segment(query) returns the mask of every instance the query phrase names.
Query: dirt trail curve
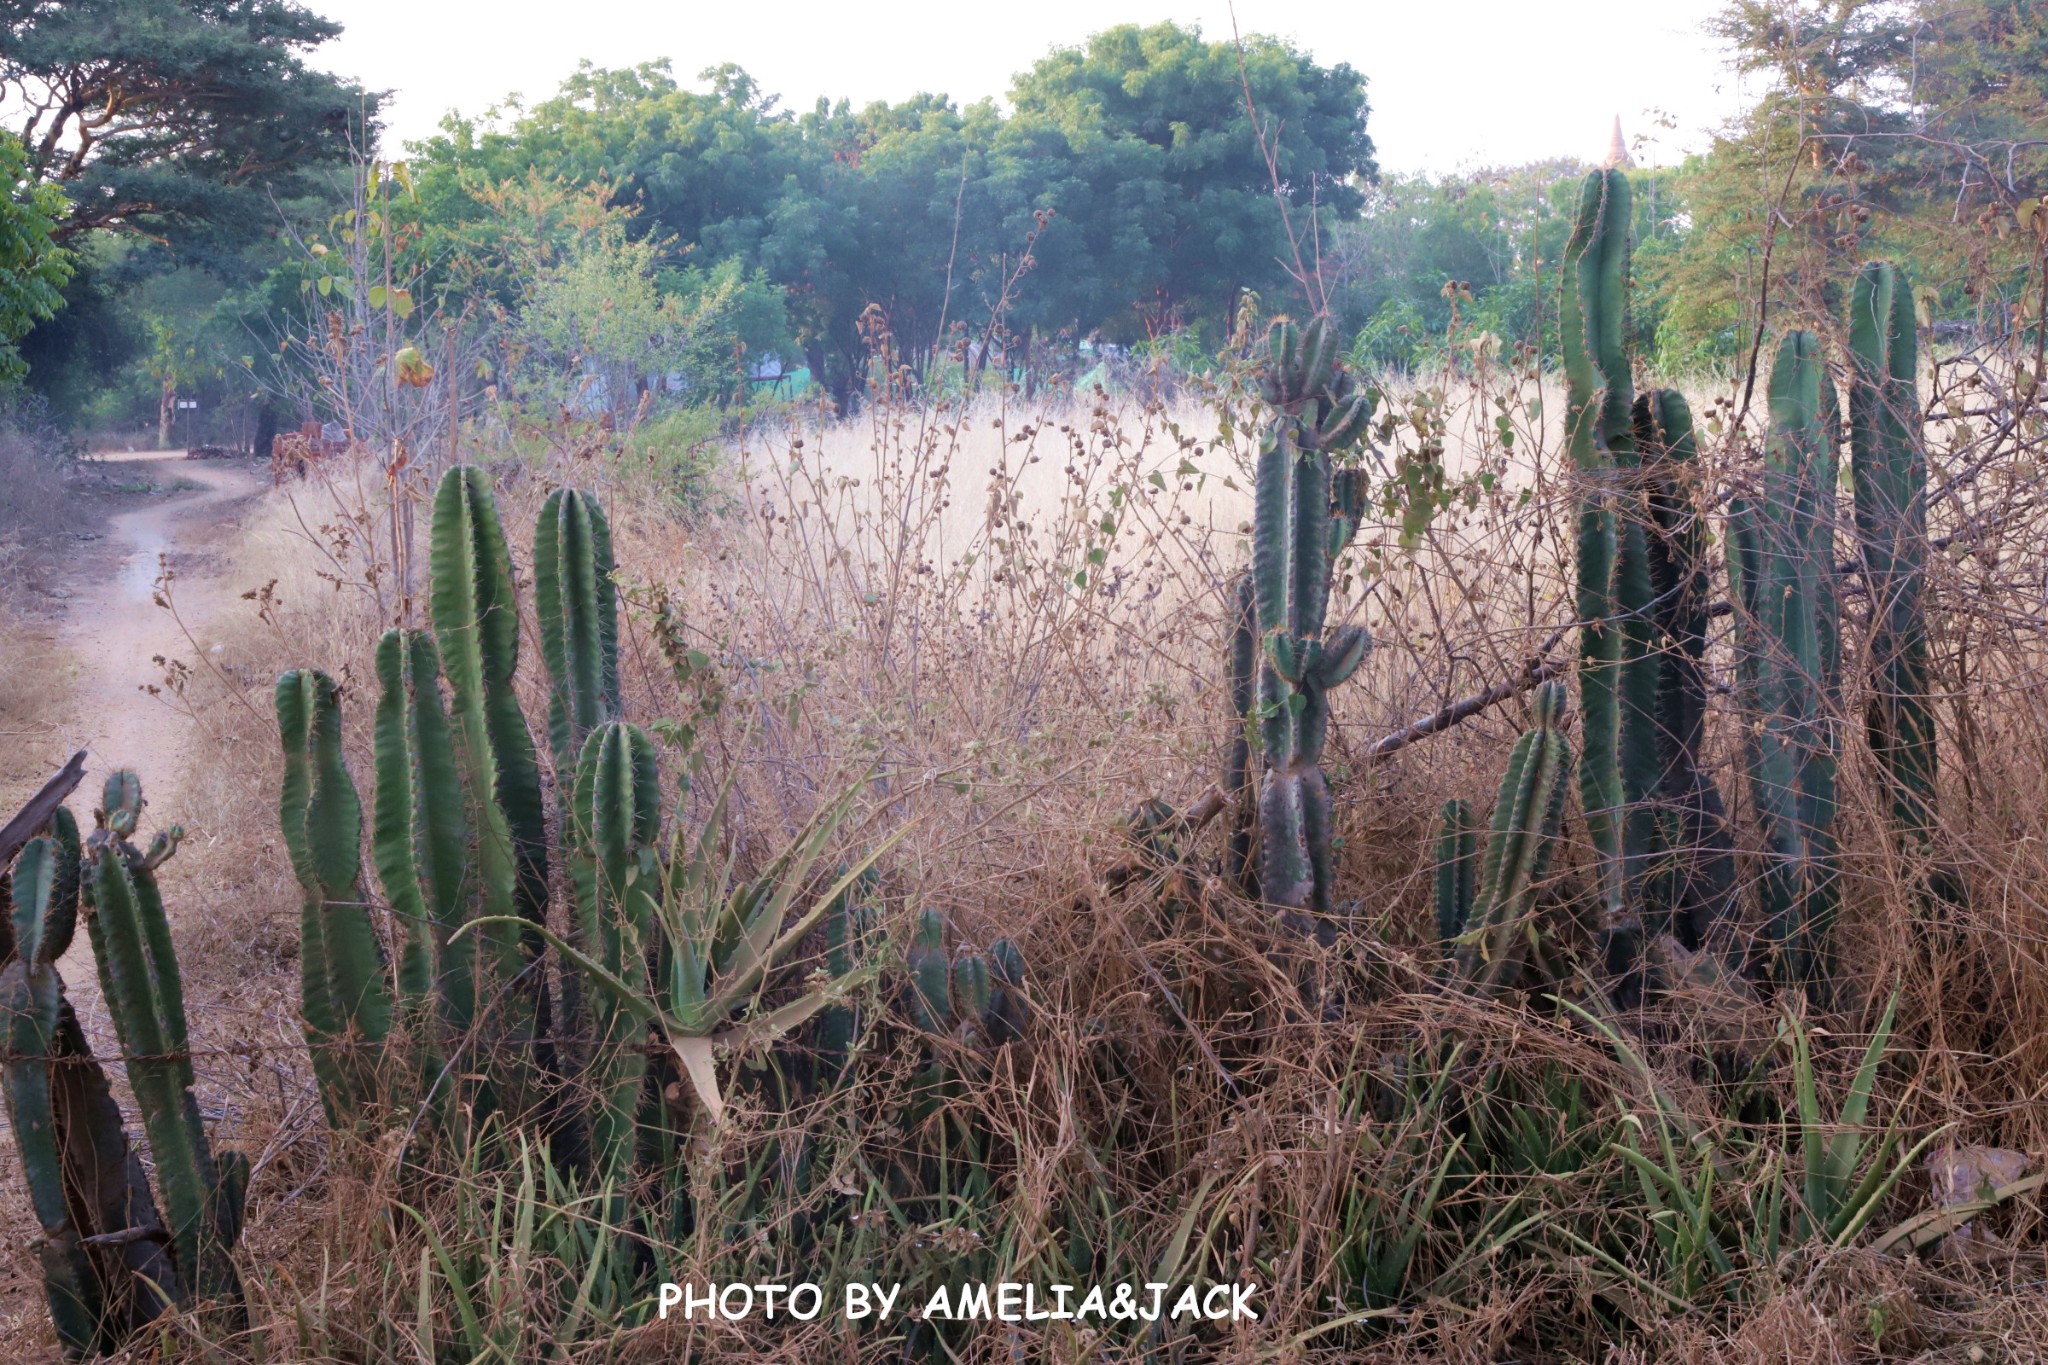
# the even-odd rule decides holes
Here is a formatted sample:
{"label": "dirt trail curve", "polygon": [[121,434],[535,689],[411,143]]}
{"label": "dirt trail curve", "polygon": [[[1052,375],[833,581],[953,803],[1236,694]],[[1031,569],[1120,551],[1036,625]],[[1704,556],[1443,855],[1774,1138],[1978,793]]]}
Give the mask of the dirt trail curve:
{"label": "dirt trail curve", "polygon": [[[241,460],[188,460],[177,450],[107,460],[104,469],[113,476],[133,475],[164,484],[197,484],[198,489],[174,493],[110,518],[106,540],[62,574],[65,612],[52,626],[50,641],[78,663],[71,708],[60,724],[64,752],[83,747],[89,754],[86,778],[71,802],[82,821],[96,804],[106,775],[118,768],[133,768],[141,776],[148,805],[143,829],[154,830],[173,824],[203,828],[206,814],[191,805],[194,726],[166,702],[138,689],[164,679],[157,656],[192,661],[193,646],[170,613],[152,601],[162,563],[172,568],[178,614],[197,639],[207,639],[211,620],[237,602],[237,590],[219,577],[224,566],[219,553],[243,505],[267,484],[253,463]],[[91,980],[81,958],[66,979]],[[66,957],[78,958],[83,935]]]}

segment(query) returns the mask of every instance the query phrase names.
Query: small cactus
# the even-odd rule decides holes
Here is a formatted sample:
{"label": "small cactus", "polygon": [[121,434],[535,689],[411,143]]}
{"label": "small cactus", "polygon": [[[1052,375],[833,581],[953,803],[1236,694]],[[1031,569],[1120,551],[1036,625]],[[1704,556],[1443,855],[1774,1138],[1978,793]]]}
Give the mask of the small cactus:
{"label": "small cactus", "polygon": [[1469,803],[1461,799],[1446,800],[1441,810],[1435,862],[1435,916],[1439,939],[1448,946],[1463,933],[1475,902],[1478,864],[1478,831]]}
{"label": "small cactus", "polygon": [[1456,975],[1476,989],[1492,995],[1512,987],[1534,934],[1538,890],[1548,868],[1560,825],[1572,755],[1563,731],[1567,695],[1561,683],[1546,683],[1535,697],[1535,724],[1514,746],[1499,790],[1470,913],[1456,946]]}
{"label": "small cactus", "polygon": [[78,911],[81,871],[76,821],[60,808],[49,836],[33,838],[23,847],[8,878],[0,882],[0,904],[12,905],[8,923],[10,948],[0,952],[0,1023],[4,1023],[0,1083],[30,1200],[41,1234],[36,1250],[52,1320],[67,1356],[81,1358],[111,1353],[162,1310],[155,1284],[177,1293],[178,1275],[162,1236],[132,1237],[115,1245],[91,1240],[134,1229],[161,1231],[162,1224],[138,1157],[131,1150],[104,1071],[89,1049],[54,963],[67,949]]}

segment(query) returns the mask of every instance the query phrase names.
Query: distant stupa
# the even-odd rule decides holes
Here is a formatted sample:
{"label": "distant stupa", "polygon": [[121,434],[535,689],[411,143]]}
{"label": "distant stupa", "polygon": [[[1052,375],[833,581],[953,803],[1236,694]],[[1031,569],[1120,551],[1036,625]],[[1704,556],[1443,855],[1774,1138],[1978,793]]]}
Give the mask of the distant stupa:
{"label": "distant stupa", "polygon": [[1631,168],[1633,164],[1623,134],[1621,121],[1618,113],[1614,119],[1610,148],[1604,164],[1605,168]]}

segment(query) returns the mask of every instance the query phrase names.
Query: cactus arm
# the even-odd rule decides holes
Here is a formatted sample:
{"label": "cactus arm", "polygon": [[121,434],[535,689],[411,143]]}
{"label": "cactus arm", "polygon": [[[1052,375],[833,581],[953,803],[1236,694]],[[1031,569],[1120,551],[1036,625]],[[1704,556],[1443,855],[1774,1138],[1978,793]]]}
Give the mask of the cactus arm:
{"label": "cactus arm", "polygon": [[374,722],[374,788],[371,839],[373,863],[387,903],[404,933],[396,981],[399,995],[411,1013],[430,993],[437,957],[420,869],[416,832],[419,823],[409,729],[411,702],[407,675],[410,658],[404,634],[396,629],[385,632],[376,649],[375,662],[381,689]]}
{"label": "cactus arm", "polygon": [[1731,563],[1745,610],[1738,618],[1738,658],[1747,713],[1752,797],[1762,831],[1766,863],[1761,885],[1774,974],[1782,984],[1801,984],[1817,995],[1825,991],[1829,974],[1827,942],[1837,891],[1834,854],[1835,750],[1832,715],[1837,706],[1839,637],[1832,551],[1834,392],[1813,334],[1795,331],[1782,338],[1768,388],[1771,422],[1759,495],[1730,505]]}
{"label": "cactus arm", "polygon": [[544,659],[552,682],[550,694],[550,734],[559,773],[573,774],[586,735],[621,709],[617,662],[617,618],[609,526],[599,503],[574,489],[557,489],[544,503],[535,533],[536,587]]}
{"label": "cactus arm", "polygon": [[[1650,561],[1662,658],[1654,723],[1661,750],[1659,846],[1667,865],[1654,899],[1671,911],[1680,945],[1695,952],[1713,943],[1723,948],[1738,908],[1733,839],[1720,791],[1700,762],[1708,689],[1705,661],[1711,585],[1706,565],[1705,522],[1697,505],[1696,440],[1689,406],[1680,393],[1666,388],[1638,398],[1636,443],[1648,480],[1651,522]],[[1740,963],[1723,963],[1739,973]]]}
{"label": "cactus arm", "polygon": [[449,940],[473,910],[476,888],[454,732],[439,688],[440,656],[432,636],[422,631],[408,633],[405,675],[408,703],[406,734],[413,783],[419,877],[434,927],[436,981],[441,1015],[455,1033],[467,1032],[475,1015],[474,944]]}
{"label": "cactus arm", "polygon": [[[590,864],[575,885],[589,897],[578,906],[583,945],[610,975],[651,996],[654,988],[647,978],[646,954],[653,930],[652,892],[657,879],[648,872],[649,855],[660,837],[662,797],[653,743],[636,727],[612,721],[590,732],[577,768],[573,805],[576,856]],[[634,1156],[639,1093],[647,1068],[647,1024],[602,988],[588,996],[595,1030],[589,1072],[598,1094],[590,1140],[601,1179],[617,1182]]]}
{"label": "cactus arm", "polygon": [[81,1238],[91,1232],[74,1226],[60,1144],[61,1127],[51,1085],[60,996],[54,973],[47,967],[32,969],[29,956],[11,961],[0,975],[0,1013],[7,1021],[7,1051],[0,1075],[17,1153],[41,1236],[38,1252],[46,1298],[60,1342],[73,1359],[98,1354],[105,1344],[103,1323],[110,1317],[105,1292]]}
{"label": "cactus arm", "polygon": [[[431,536],[431,613],[450,692],[457,751],[468,791],[468,806],[477,838],[483,914],[494,917],[517,913],[536,922],[545,919],[546,889],[544,817],[532,741],[511,686],[517,665],[519,620],[509,552],[486,479],[480,470],[460,465],[448,471],[437,490]],[[496,934],[500,972],[513,973],[525,965],[519,938]]]}
{"label": "cactus arm", "polygon": [[280,729],[286,748],[286,798],[281,814],[302,886],[302,991],[310,1047],[326,1055],[323,1100],[332,1119],[350,1120],[375,1096],[380,1078],[376,1059],[391,1030],[394,1013],[381,944],[370,919],[360,886],[362,806],[341,754],[341,716],[336,683],[319,671],[301,670],[285,675],[278,687]]}
{"label": "cactus arm", "polygon": [[[164,1199],[182,1292],[205,1297],[227,1296],[239,1300],[239,1281],[227,1248],[219,1243],[210,1211],[217,1174],[199,1118],[196,1099],[185,1080],[190,1056],[171,1053],[171,1038],[182,1035],[182,1000],[172,993],[176,979],[150,958],[153,935],[141,923],[145,905],[122,847],[112,842],[99,849],[95,862],[93,905],[100,924],[95,946],[105,945],[99,961],[101,983],[126,1057],[127,1074],[141,1110]],[[175,1029],[168,1021],[174,1013],[179,1021]]]}

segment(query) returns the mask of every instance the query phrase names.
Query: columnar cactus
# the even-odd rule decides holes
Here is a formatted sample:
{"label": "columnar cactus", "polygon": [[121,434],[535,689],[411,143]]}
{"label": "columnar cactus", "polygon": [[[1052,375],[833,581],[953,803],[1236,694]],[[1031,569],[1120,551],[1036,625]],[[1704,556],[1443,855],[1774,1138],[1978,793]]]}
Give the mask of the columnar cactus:
{"label": "columnar cactus", "polygon": [[140,785],[132,773],[120,772],[108,780],[99,827],[88,846],[91,875],[87,923],[98,963],[101,985],[126,1058],[126,1072],[140,1108],[168,1218],[169,1244],[183,1295],[221,1301],[238,1321],[242,1312],[241,1284],[230,1253],[239,1237],[249,1164],[239,1153],[223,1152],[216,1163],[199,1114],[178,967],[154,873],[183,835],[176,827],[156,837],[145,854],[130,843],[142,806]]}
{"label": "columnar cactus", "polygon": [[[576,769],[573,808],[576,856],[586,867],[575,879],[579,894],[576,912],[580,943],[612,975],[628,980],[642,973],[654,939],[654,912],[660,884],[653,862],[662,824],[662,792],[653,744],[636,726],[610,721],[590,731]],[[636,1146],[636,1118],[647,1061],[648,1026],[615,998],[600,991],[590,999],[592,1053],[585,1072],[597,1095],[590,1135],[597,1176],[616,1184],[631,1162]]]}
{"label": "columnar cactus", "polygon": [[1478,829],[1470,804],[1459,798],[1443,803],[1435,849],[1435,916],[1439,938],[1448,946],[1463,932],[1476,898],[1478,864]]}
{"label": "columnar cactus", "polygon": [[[360,885],[361,804],[341,755],[341,717],[336,683],[318,670],[292,670],[276,684],[276,707],[285,750],[279,817],[287,850],[302,888],[301,955],[303,1025],[330,1124],[350,1124],[381,1097],[381,1049],[391,1032],[394,1002],[386,981],[384,953]],[[412,885],[412,903],[399,911],[420,920],[417,885]]]}
{"label": "columnar cactus", "polygon": [[1671,932],[1689,951],[1722,941],[1736,913],[1737,878],[1732,837],[1719,789],[1699,764],[1708,692],[1705,662],[1711,588],[1705,557],[1706,521],[1698,501],[1695,434],[1688,404],[1676,390],[1662,389],[1639,396],[1634,407],[1635,444],[1641,458],[1650,520],[1647,545],[1659,674],[1654,723],[1660,765],[1654,871],[1646,892],[1660,932]]}
{"label": "columnar cactus", "polygon": [[1962,891],[1951,873],[1932,867],[1929,858],[1936,819],[1937,751],[1932,709],[1928,706],[1929,652],[1923,601],[1926,557],[1926,454],[1917,379],[1917,340],[1910,282],[1890,263],[1866,264],[1855,283],[1850,308],[1850,418],[1855,519],[1864,572],[1873,605],[1870,639],[1871,692],[1866,725],[1869,742],[1889,787],[1893,825],[1905,851],[1937,900],[1960,902]]}
{"label": "columnar cactus", "polygon": [[[467,797],[465,807],[476,844],[480,909],[485,918],[518,917],[536,926],[545,922],[548,899],[547,845],[540,777],[533,741],[512,686],[517,667],[520,621],[509,551],[485,474],[472,466],[457,466],[446,473],[436,494],[431,539],[431,614],[449,687],[456,753]],[[499,982],[522,974],[539,951],[539,939],[499,924],[484,938]],[[538,1037],[546,1030],[546,992],[536,980],[529,992],[528,1018],[513,1025]]]}
{"label": "columnar cactus", "polygon": [[557,489],[546,498],[536,528],[534,577],[543,655],[550,677],[550,736],[558,776],[565,787],[577,767],[587,735],[599,725],[617,717],[621,709],[617,654],[617,615],[611,537],[606,516],[596,499],[575,489]]}
{"label": "columnar cactus", "polygon": [[440,658],[432,637],[422,631],[393,629],[380,640],[375,658],[381,691],[375,717],[372,858],[383,893],[406,938],[396,982],[418,1036],[432,1037],[430,1022],[422,1016],[431,997],[431,1013],[456,1037],[466,1032],[474,1021],[477,1002],[473,943],[450,940],[470,912],[475,890],[462,789],[451,724],[439,689]]}
{"label": "columnar cactus", "polygon": [[51,835],[32,839],[21,851],[0,901],[11,906],[7,947],[0,949],[0,1019],[5,1021],[5,1052],[0,1077],[17,1152],[41,1235],[36,1247],[51,1316],[64,1350],[74,1359],[110,1353],[161,1312],[162,1301],[151,1284],[175,1294],[181,1281],[161,1236],[132,1236],[113,1243],[95,1240],[134,1229],[162,1230],[139,1158],[131,1150],[104,1072],[86,1042],[55,964],[70,945],[78,911],[81,859],[76,824],[67,810],[59,810]]}
{"label": "columnar cactus", "polygon": [[1494,994],[1512,986],[1536,931],[1535,915],[1538,890],[1548,868],[1559,829],[1572,755],[1562,728],[1568,699],[1562,683],[1546,683],[1535,697],[1535,724],[1515,745],[1499,790],[1469,916],[1456,930],[1455,972],[1475,989]]}
{"label": "columnar cactus", "polygon": [[1833,387],[1814,334],[1798,330],[1783,338],[1769,383],[1771,431],[1759,484],[1753,493],[1731,500],[1729,509],[1730,569],[1741,608],[1737,620],[1738,669],[1745,712],[1751,792],[1761,828],[1765,857],[1762,891],[1772,972],[1781,984],[1802,984],[1818,995],[1828,983],[1827,941],[1837,897],[1833,824],[1836,802],[1836,749],[1833,714],[1838,704],[1839,642],[1833,539],[1837,412]]}
{"label": "columnar cactus", "polygon": [[1336,342],[1326,319],[1320,317],[1303,330],[1282,319],[1269,332],[1263,392],[1276,414],[1262,440],[1257,469],[1252,571],[1260,647],[1257,711],[1265,775],[1259,801],[1259,891],[1290,926],[1329,940],[1335,935],[1327,920],[1332,882],[1330,794],[1320,764],[1328,723],[1327,692],[1352,676],[1370,645],[1359,625],[1325,633],[1332,560],[1355,528],[1357,510],[1333,507],[1336,494],[1355,500],[1360,487],[1353,476],[1333,484],[1332,456],[1362,440],[1373,400],[1336,367]]}
{"label": "columnar cactus", "polygon": [[938,911],[928,907],[921,911],[905,961],[911,970],[911,1009],[920,1028],[935,1035],[955,1034],[968,1043],[999,1046],[1020,1036],[1028,1017],[1028,1002],[1023,992],[1025,971],[1022,955],[1007,938],[994,943],[986,956],[967,950],[949,958],[945,948],[945,921]]}
{"label": "columnar cactus", "polygon": [[1579,783],[1586,822],[1598,859],[1603,948],[1611,974],[1631,972],[1642,944],[1638,893],[1655,833],[1650,800],[1661,772],[1656,717],[1659,672],[1649,612],[1653,596],[1647,516],[1635,439],[1633,383],[1625,343],[1632,198],[1625,172],[1612,168],[1588,173],[1566,254],[1561,333],[1570,395],[1567,431],[1573,465],[1582,487],[1578,532],[1577,609],[1581,624],[1580,686],[1584,751]]}

